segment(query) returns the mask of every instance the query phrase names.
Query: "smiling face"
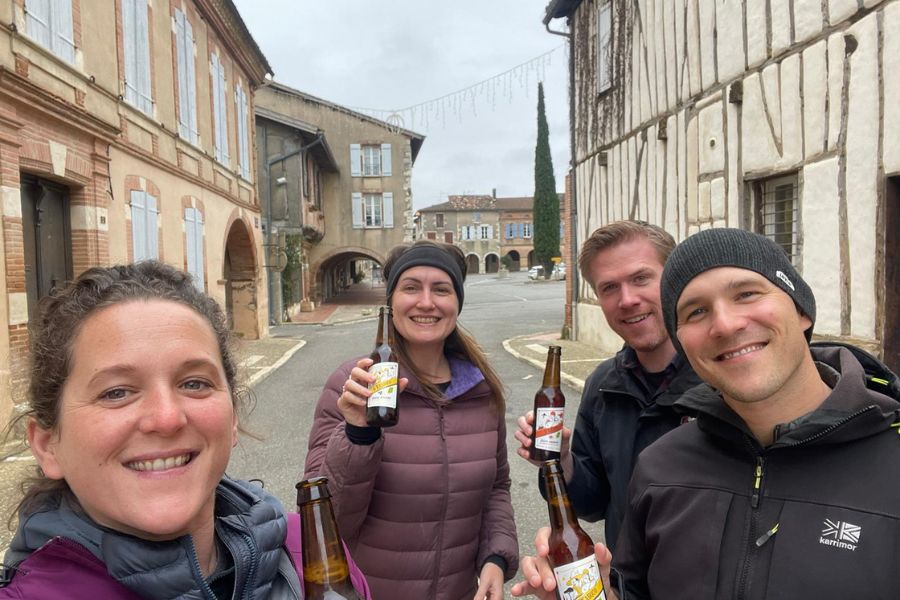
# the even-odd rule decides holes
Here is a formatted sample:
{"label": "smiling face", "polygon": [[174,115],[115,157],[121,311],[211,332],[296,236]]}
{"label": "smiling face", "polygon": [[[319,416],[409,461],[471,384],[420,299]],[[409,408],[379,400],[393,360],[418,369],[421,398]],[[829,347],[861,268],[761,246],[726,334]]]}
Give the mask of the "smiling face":
{"label": "smiling face", "polygon": [[101,309],[85,320],[71,347],[72,366],[62,390],[57,427],[47,431],[31,421],[28,430],[29,442],[46,477],[65,480],[85,511],[98,524],[149,540],[171,539],[186,534],[210,536],[213,528],[214,490],[223,474],[236,441],[238,423],[215,335],[209,323],[193,310],[176,302],[161,300],[133,300]]}
{"label": "smiling face", "polygon": [[414,351],[416,347],[443,346],[444,342],[456,327],[459,308],[459,302],[450,277],[447,273],[440,269],[428,266],[417,266],[408,269],[401,274],[390,300],[396,332],[405,339],[410,349]]}
{"label": "smiling face", "polygon": [[[635,349],[642,364],[652,370],[662,370],[675,353],[666,331],[660,306],[660,281],[663,265],[654,246],[647,238],[639,236],[622,242],[598,252],[590,262],[591,281],[608,324],[630,346]],[[649,363],[663,363],[658,369],[651,368]]]}
{"label": "smiling face", "polygon": [[729,267],[720,267],[702,273],[689,282],[681,294],[676,307],[678,339],[695,371],[705,382],[718,389],[732,406],[753,403],[795,394],[811,388],[806,381],[820,381],[812,361],[804,333],[812,324],[809,318],[799,312],[791,298],[760,274],[744,269]]}

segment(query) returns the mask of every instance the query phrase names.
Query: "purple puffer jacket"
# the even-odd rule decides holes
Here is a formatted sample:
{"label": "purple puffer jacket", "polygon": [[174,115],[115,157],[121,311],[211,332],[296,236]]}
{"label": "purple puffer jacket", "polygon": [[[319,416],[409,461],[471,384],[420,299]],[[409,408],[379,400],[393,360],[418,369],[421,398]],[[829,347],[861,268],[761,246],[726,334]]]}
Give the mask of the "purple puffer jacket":
{"label": "purple puffer jacket", "polygon": [[[140,596],[131,591],[109,575],[105,564],[82,545],[63,537],[57,537],[40,548],[19,565],[9,586],[0,588],[0,599],[31,600],[43,599],[90,600],[143,600]],[[287,513],[288,528],[284,547],[290,556],[302,584],[302,553],[299,514]],[[347,552],[352,583],[365,600],[373,600],[364,576]]]}
{"label": "purple puffer jacket", "polygon": [[434,600],[456,600],[474,597],[478,574],[488,556],[497,555],[506,561],[505,579],[511,579],[518,569],[518,546],[510,496],[510,481],[507,457],[505,415],[494,408],[490,389],[479,369],[466,361],[451,359],[451,384],[442,403],[430,399],[410,373],[401,368],[401,375],[411,381],[399,400],[400,418],[398,425],[386,429],[373,445],[355,445],[346,436],[344,423],[336,402],[342,386],[356,361],[348,361],[331,375],[320,397],[310,438],[304,476],[326,475],[341,533],[366,577],[376,600],[427,598]]}

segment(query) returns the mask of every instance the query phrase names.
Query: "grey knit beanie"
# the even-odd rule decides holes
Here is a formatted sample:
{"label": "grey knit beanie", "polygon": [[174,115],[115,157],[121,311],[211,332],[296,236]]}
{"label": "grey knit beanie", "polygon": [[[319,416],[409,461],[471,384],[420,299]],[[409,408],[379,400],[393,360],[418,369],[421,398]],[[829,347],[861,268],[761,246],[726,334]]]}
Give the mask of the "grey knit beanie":
{"label": "grey knit beanie", "polygon": [[[676,336],[677,324],[676,307],[683,290],[692,279],[705,271],[719,267],[735,267],[750,270],[760,274],[792,298],[798,309],[815,324],[816,304],[812,291],[793,266],[788,256],[781,247],[769,238],[746,230],[730,228],[714,228],[694,234],[675,247],[665,265],[661,282],[661,302],[666,327],[673,344],[679,352],[684,354]],[[812,326],[805,331],[808,341],[812,335]]]}

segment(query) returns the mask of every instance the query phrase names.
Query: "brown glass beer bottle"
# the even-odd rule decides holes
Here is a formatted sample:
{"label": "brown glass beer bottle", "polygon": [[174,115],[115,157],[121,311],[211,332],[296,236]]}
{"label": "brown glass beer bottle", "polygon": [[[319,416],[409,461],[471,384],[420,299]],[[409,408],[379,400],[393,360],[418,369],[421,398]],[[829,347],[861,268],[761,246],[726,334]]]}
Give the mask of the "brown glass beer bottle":
{"label": "brown glass beer bottle", "polygon": [[542,386],[535,396],[533,410],[534,420],[531,437],[530,456],[531,460],[544,461],[560,458],[565,400],[560,385],[560,368],[561,348],[557,346],[549,346]]}
{"label": "brown glass beer bottle", "polygon": [[375,348],[370,356],[374,363],[369,369],[369,373],[375,375],[376,380],[368,386],[372,393],[367,401],[366,417],[367,425],[375,427],[389,427],[397,424],[399,418],[398,395],[399,391],[398,384],[399,371],[398,364],[393,348],[395,342],[391,308],[383,305],[379,310],[379,323],[376,337]]}
{"label": "brown glass beer bottle", "polygon": [[298,510],[301,523],[301,538],[304,586],[305,598],[309,600],[325,599],[330,600],[361,600],[353,586],[350,577],[350,571],[339,534],[332,507],[325,476],[302,481],[296,485]]}
{"label": "brown glass beer bottle", "polygon": [[551,526],[548,561],[553,569],[557,584],[557,597],[561,600],[566,600],[570,598],[581,600],[605,600],[605,594],[598,564],[595,558],[593,541],[581,528],[568,498],[562,468],[558,459],[542,463],[540,471],[546,488],[548,508]]}

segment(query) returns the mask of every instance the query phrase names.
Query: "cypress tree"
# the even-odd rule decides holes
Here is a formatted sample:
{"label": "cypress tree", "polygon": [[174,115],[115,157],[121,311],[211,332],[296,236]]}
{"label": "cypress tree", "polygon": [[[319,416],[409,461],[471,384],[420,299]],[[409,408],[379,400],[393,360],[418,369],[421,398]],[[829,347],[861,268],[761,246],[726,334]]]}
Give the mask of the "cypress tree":
{"label": "cypress tree", "polygon": [[535,185],[533,211],[534,224],[533,239],[536,263],[544,266],[544,276],[549,278],[553,264],[551,259],[560,255],[560,210],[559,197],[557,193],[549,143],[549,130],[546,118],[543,88],[542,83],[538,82],[537,139],[535,154]]}

